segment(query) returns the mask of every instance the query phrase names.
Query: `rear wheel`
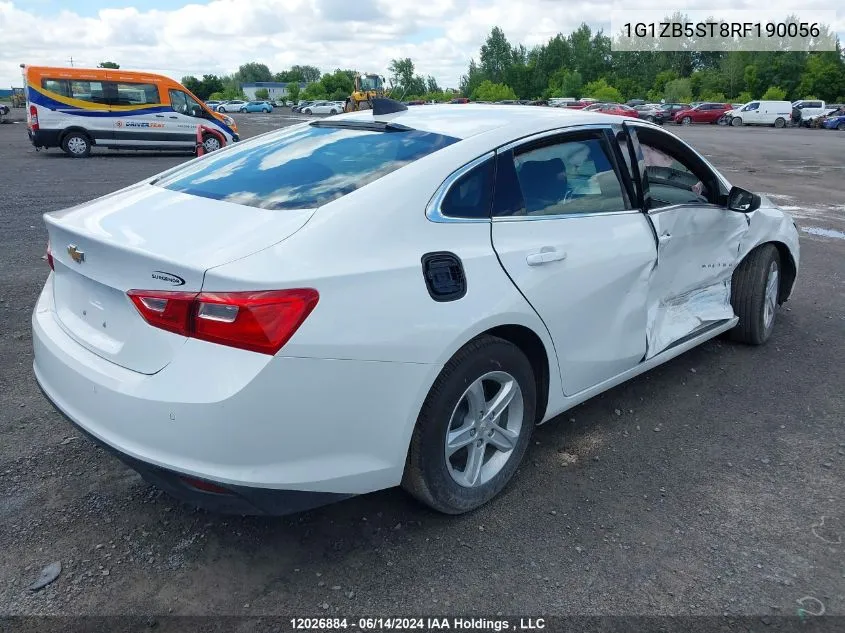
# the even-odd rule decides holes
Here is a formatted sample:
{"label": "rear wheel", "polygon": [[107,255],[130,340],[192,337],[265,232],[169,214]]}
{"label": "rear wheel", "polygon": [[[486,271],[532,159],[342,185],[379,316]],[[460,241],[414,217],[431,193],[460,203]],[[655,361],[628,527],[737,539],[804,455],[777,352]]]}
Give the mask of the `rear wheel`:
{"label": "rear wheel", "polygon": [[65,153],[72,157],[77,158],[86,157],[90,155],[91,147],[91,141],[87,134],[83,132],[74,132],[67,133],[62,141],[62,148]]}
{"label": "rear wheel", "polygon": [[837,130],[841,131],[845,131],[845,122],[840,122],[837,126]]}
{"label": "rear wheel", "polygon": [[779,117],[775,120],[774,124],[774,128],[782,128],[785,126],[786,122],[784,118],[780,117]]}
{"label": "rear wheel", "polygon": [[431,389],[420,412],[410,445],[402,485],[405,490],[425,504],[445,514],[461,514],[478,508],[501,492],[513,476],[527,449],[535,421],[536,387],[531,364],[519,348],[506,340],[484,335],[465,345],[444,367]]}
{"label": "rear wheel", "polygon": [[731,302],[734,312],[739,318],[739,322],[729,333],[731,339],[753,345],[760,345],[766,342],[773,331],[779,296],[781,268],[779,252],[773,244],[766,244],[754,250],[742,261],[733,274],[731,290]]}
{"label": "rear wheel", "polygon": [[743,122],[741,117],[733,117],[731,120],[731,125],[735,127],[743,126]]}

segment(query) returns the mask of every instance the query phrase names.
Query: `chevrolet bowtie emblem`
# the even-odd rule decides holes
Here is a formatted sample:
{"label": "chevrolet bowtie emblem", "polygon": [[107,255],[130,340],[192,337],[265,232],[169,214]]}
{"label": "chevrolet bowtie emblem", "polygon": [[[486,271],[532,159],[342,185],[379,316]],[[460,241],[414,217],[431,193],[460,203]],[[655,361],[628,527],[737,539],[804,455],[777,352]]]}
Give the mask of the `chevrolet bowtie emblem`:
{"label": "chevrolet bowtie emblem", "polygon": [[85,253],[78,249],[76,245],[71,244],[67,247],[67,251],[70,256],[76,263],[80,264],[84,261],[85,257]]}

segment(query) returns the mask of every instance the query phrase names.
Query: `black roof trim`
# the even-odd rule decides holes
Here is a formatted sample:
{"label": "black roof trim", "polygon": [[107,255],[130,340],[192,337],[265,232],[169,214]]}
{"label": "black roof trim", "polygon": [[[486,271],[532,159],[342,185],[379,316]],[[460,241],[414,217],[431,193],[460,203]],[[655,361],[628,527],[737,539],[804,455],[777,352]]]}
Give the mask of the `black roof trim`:
{"label": "black roof trim", "polygon": [[366,131],[393,132],[400,132],[413,130],[413,128],[400,124],[388,122],[360,120],[315,120],[309,124],[314,127],[329,128],[352,129]]}

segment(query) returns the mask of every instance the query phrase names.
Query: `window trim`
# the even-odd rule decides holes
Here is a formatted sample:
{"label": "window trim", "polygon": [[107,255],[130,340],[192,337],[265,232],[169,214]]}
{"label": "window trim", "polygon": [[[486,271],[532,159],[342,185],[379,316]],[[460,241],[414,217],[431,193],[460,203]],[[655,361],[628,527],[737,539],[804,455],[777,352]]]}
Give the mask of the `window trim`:
{"label": "window trim", "polygon": [[431,221],[438,223],[490,223],[490,217],[484,218],[467,218],[444,215],[441,206],[452,187],[458,180],[471,171],[485,162],[496,157],[496,150],[491,150],[460,167],[449,175],[440,185],[426,207],[426,217]]}
{"label": "window trim", "polygon": [[624,173],[627,167],[619,164],[617,155],[611,142],[611,137],[615,138],[612,131],[614,124],[608,123],[580,124],[549,130],[513,141],[496,149],[497,155],[509,151],[513,151],[551,139],[555,145],[559,142],[566,142],[566,137],[576,136],[586,132],[598,133],[608,146],[609,152],[607,158],[611,164],[620,186],[623,198],[630,208],[622,209],[618,211],[573,212],[548,215],[492,216],[492,222],[538,221],[543,220],[568,219],[574,218],[641,214],[641,210],[637,206],[637,201],[631,197],[631,192],[624,177]]}

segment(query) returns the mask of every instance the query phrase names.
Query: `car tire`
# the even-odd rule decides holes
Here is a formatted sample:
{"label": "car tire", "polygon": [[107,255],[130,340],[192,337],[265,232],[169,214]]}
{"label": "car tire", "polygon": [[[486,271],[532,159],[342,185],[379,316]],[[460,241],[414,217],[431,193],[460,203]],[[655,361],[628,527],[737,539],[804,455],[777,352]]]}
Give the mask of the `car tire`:
{"label": "car tire", "polygon": [[306,108],[301,112],[307,115],[311,115],[312,113],[311,109],[310,108]]}
{"label": "car tire", "polygon": [[[446,364],[438,376],[423,404],[411,440],[401,486],[417,500],[442,513],[456,515],[477,509],[499,494],[513,477],[528,447],[535,422],[536,400],[536,386],[531,363],[520,349],[508,341],[483,334],[462,347]],[[470,408],[490,412],[489,405],[505,390],[510,390],[512,398],[497,418],[482,417],[480,413],[469,419]],[[450,431],[460,446],[447,456]],[[510,446],[506,452],[496,446]]]}
{"label": "car tire", "polygon": [[741,117],[733,117],[731,120],[731,126],[738,127],[742,126],[743,122]]}
{"label": "car tire", "polygon": [[836,129],[840,131],[845,131],[845,122],[840,122],[837,126],[837,128]]}
{"label": "car tire", "polygon": [[740,318],[738,323],[728,334],[732,340],[752,345],[762,345],[769,339],[774,327],[780,289],[781,265],[780,256],[776,247],[771,244],[765,244],[749,253],[733,273],[731,289],[731,304],[735,314]]}
{"label": "car tire", "polygon": [[245,108],[241,108],[240,111],[242,113],[247,113],[247,109]]}
{"label": "car tire", "polygon": [[63,138],[61,144],[62,150],[69,156],[76,158],[82,158],[90,156],[92,142],[89,136],[84,132],[73,131],[66,134]]}
{"label": "car tire", "polygon": [[779,129],[785,127],[786,122],[784,118],[780,117],[779,117],[775,120],[774,125],[774,127]]}
{"label": "car tire", "polygon": [[688,116],[686,116],[681,119],[681,124],[686,125],[690,125],[692,122],[691,118]]}
{"label": "car tire", "polygon": [[335,109],[331,109],[330,111],[330,115],[335,115],[337,114],[337,110]]}
{"label": "car tire", "polygon": [[650,115],[646,117],[646,120],[652,123],[656,122],[655,121],[655,117]]}
{"label": "car tire", "polygon": [[222,146],[219,139],[215,135],[211,134],[205,134],[202,138],[202,143],[204,152],[208,153],[219,150]]}

